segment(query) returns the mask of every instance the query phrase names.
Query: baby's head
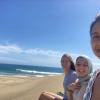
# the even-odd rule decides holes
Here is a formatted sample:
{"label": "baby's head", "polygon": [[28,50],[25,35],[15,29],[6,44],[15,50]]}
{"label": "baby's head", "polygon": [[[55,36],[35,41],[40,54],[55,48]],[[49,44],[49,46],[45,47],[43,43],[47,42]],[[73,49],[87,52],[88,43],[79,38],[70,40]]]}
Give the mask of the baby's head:
{"label": "baby's head", "polygon": [[92,64],[89,58],[85,56],[80,56],[78,57],[77,57],[75,66],[76,72],[79,77],[84,77],[89,75],[90,73],[91,75],[92,69]]}

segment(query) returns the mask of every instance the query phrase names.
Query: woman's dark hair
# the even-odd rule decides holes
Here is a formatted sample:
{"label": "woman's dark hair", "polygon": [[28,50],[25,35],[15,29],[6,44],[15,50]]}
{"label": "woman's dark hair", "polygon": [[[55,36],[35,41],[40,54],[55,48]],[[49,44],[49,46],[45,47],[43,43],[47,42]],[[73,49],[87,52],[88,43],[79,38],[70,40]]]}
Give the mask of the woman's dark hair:
{"label": "woman's dark hair", "polygon": [[78,60],[78,59],[83,58],[88,59],[84,56],[78,56],[76,59],[76,63]]}
{"label": "woman's dark hair", "polygon": [[70,69],[75,70],[75,66],[71,56],[67,54],[64,54],[61,58],[61,62],[64,58],[64,57],[68,58],[71,63]]}
{"label": "woman's dark hair", "polygon": [[96,18],[95,19],[90,26],[90,36],[92,36],[92,32],[91,32],[94,25],[98,22],[100,22],[100,14],[97,14]]}

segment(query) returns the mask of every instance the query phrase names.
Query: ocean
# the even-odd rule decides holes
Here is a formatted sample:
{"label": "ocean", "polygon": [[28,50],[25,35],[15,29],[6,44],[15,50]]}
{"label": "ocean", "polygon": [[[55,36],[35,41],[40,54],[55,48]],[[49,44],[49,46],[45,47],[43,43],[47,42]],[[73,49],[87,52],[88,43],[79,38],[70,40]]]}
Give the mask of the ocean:
{"label": "ocean", "polygon": [[0,64],[0,76],[7,76],[8,75],[20,77],[25,77],[29,76],[38,77],[43,77],[49,75],[47,76],[59,75],[63,73],[63,72],[62,68],[56,67],[52,67],[42,66],[38,66],[24,65],[10,64]]}

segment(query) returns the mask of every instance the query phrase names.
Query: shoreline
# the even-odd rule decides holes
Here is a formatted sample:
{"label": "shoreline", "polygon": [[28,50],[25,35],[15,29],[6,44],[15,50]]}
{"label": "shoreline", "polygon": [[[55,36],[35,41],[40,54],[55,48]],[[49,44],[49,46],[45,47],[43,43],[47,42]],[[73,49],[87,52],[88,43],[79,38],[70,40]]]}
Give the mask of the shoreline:
{"label": "shoreline", "polygon": [[50,73],[49,71],[49,74],[43,74],[44,73],[46,72],[41,72],[42,74],[35,74],[37,75],[31,74],[20,74],[12,73],[14,74],[10,73],[0,73],[0,77],[7,77],[5,76],[9,77],[7,76],[16,77],[40,77],[53,76],[59,76],[64,74],[62,73]]}

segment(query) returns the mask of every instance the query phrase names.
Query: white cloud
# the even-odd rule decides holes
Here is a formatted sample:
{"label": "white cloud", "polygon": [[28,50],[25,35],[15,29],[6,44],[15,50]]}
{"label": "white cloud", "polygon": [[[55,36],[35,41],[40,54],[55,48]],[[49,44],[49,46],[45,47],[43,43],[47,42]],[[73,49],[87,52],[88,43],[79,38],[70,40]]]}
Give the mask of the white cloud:
{"label": "white cloud", "polygon": [[[57,67],[55,66],[60,66],[60,62],[61,56],[66,52],[62,52],[50,50],[36,48],[30,49],[24,49],[14,44],[13,45],[11,44],[6,45],[8,44],[4,45],[0,45],[0,63],[6,63],[21,64],[36,65],[49,66],[53,66]],[[78,54],[69,53],[73,58],[74,60],[74,62],[77,56],[81,55],[82,54]],[[100,66],[100,63],[95,63],[94,65],[98,66],[99,64]],[[91,60],[94,61],[95,57],[94,59]]]}
{"label": "white cloud", "polygon": [[31,49],[24,49],[16,45],[12,45],[8,44],[10,45],[0,45],[0,62],[7,63],[12,63],[25,64],[36,65],[51,66],[59,66],[59,61],[60,57],[62,54],[61,52],[50,50],[45,50],[37,48]]}
{"label": "white cloud", "polygon": [[37,48],[31,49],[23,49],[16,45],[0,45],[0,53],[6,54],[15,53],[24,53],[34,55],[40,55],[53,56],[59,56],[57,57],[61,56],[61,53],[57,51],[49,50],[45,50]]}
{"label": "white cloud", "polygon": [[57,51],[49,50],[45,50],[36,48],[34,49],[30,49],[23,51],[26,53],[34,55],[41,55],[50,56],[54,56],[58,57],[61,56],[62,53],[61,53]]}
{"label": "white cloud", "polygon": [[0,53],[6,54],[13,53],[21,53],[22,51],[22,49],[15,45],[0,45]]}

